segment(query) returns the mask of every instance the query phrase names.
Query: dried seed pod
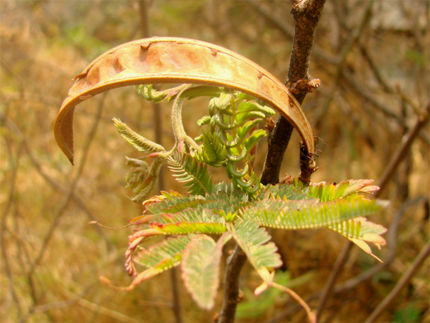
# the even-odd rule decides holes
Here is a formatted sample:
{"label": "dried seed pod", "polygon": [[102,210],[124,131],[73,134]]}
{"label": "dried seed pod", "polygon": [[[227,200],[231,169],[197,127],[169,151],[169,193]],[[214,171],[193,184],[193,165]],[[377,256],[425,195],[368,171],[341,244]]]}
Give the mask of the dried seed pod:
{"label": "dried seed pod", "polygon": [[73,137],[73,121],[74,107],[81,102],[107,90],[124,86],[143,84],[170,83],[180,83],[201,84],[226,87],[238,90],[265,101],[291,122],[302,138],[309,152],[314,152],[313,132],[300,105],[288,89],[270,73],[251,61],[238,54],[219,46],[200,41],[182,38],[154,37],[126,43],[110,50],[96,59],[81,73],[74,77],[75,81],[61,107],[54,126],[54,132],[57,143],[72,163],[74,154]]}

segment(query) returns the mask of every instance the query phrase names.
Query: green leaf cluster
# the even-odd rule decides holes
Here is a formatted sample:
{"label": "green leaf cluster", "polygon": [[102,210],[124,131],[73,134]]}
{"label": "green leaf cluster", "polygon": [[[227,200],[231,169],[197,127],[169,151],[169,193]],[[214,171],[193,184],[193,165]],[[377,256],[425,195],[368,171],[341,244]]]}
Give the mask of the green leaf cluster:
{"label": "green leaf cluster", "polygon": [[258,129],[258,124],[263,121],[266,116],[275,114],[274,110],[243,93],[224,90],[219,96],[211,99],[209,105],[209,114],[200,119],[197,123],[202,129],[202,135],[195,139],[203,143],[201,151],[195,155],[197,159],[211,166],[218,167],[226,167],[226,171],[228,176],[232,181],[234,185],[251,195],[255,194],[260,187],[260,183],[258,178],[252,169],[252,163],[255,153],[254,149],[258,141],[266,136],[266,132],[262,129]]}
{"label": "green leaf cluster", "polygon": [[[177,236],[178,241],[171,238],[165,243],[159,243],[147,249],[142,249],[137,252],[137,263],[150,267],[136,277],[128,289],[132,288],[145,279],[168,268],[181,264],[185,284],[195,300],[203,308],[208,309],[212,307],[219,279],[219,264],[223,242],[214,240],[211,235],[227,235],[235,240],[246,254],[251,264],[265,282],[270,283],[270,273],[282,264],[277,248],[264,227],[287,229],[326,228],[342,234],[371,255],[371,251],[366,242],[382,245],[385,241],[379,236],[387,230],[383,227],[368,221],[363,217],[381,209],[385,203],[363,197],[359,192],[368,190],[371,186],[371,180],[341,182],[337,185],[329,183],[318,183],[305,187],[298,181],[288,184],[281,184],[264,187],[260,189],[255,199],[250,199],[246,193],[233,185],[222,184],[212,185],[212,191],[203,195],[184,196],[174,191],[165,192],[144,202],[145,216],[133,219],[140,229],[128,238],[130,245],[126,263],[131,266],[135,260],[133,254],[138,244],[151,237],[164,235]],[[210,292],[202,293],[201,282],[210,286]],[[206,280],[209,274],[211,278],[210,283]],[[186,254],[187,262],[182,262]],[[131,273],[137,272],[133,269]]]}
{"label": "green leaf cluster", "polygon": [[[297,179],[289,183],[263,186],[251,167],[256,143],[267,134],[256,126],[268,115],[274,114],[273,110],[245,94],[220,88],[184,85],[165,91],[156,91],[150,86],[139,87],[138,92],[147,99],[157,101],[174,99],[172,110],[172,124],[175,140],[173,148],[169,150],[137,134],[118,119],[113,119],[120,135],[136,149],[146,154],[143,158],[152,159],[150,167],[144,160],[127,158],[128,173],[125,184],[137,195],[132,199],[137,202],[143,202],[144,214],[131,220],[130,224],[138,227],[129,238],[129,246],[126,255],[126,270],[135,278],[127,290],[131,290],[140,283],[170,268],[180,265],[185,286],[199,306],[205,309],[212,309],[219,282],[223,245],[230,239],[234,239],[264,282],[257,290],[262,291],[268,286],[281,287],[273,282],[274,270],[283,263],[275,245],[265,227],[290,230],[324,228],[334,231],[348,238],[366,252],[375,257],[367,243],[373,243],[378,247],[386,243],[381,236],[387,229],[364,218],[386,206],[385,202],[364,197],[361,193],[372,193],[378,188],[372,185],[373,180],[349,180],[338,184],[322,182],[306,186]],[[209,113],[197,122],[201,129],[201,135],[194,140],[187,135],[183,126],[181,114],[184,100],[200,96],[210,96]],[[149,197],[159,175],[160,168],[166,162],[176,180],[184,184],[190,195],[185,195],[172,191]],[[231,183],[214,183],[207,167],[224,167]],[[140,247],[142,242],[153,237],[166,235],[170,237],[147,248]],[[145,267],[139,274],[135,264]],[[214,239],[217,234],[220,238]]]}

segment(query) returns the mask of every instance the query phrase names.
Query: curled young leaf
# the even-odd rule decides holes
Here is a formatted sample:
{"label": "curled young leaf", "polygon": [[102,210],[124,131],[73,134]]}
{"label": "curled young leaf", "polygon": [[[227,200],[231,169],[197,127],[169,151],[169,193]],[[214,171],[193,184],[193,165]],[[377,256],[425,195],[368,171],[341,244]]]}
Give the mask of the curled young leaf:
{"label": "curled young leaf", "polygon": [[314,152],[314,142],[312,130],[300,105],[288,89],[270,73],[251,61],[225,48],[201,41],[181,38],[154,37],[130,42],[113,48],[93,61],[85,70],[74,78],[75,83],[69,91],[69,96],[64,100],[54,126],[54,131],[57,143],[72,163],[74,154],[73,137],[73,121],[74,107],[83,101],[105,91],[119,87],[131,85],[163,83],[180,83],[201,84],[231,88],[241,91],[264,101],[270,105],[291,122],[300,134],[309,152]]}

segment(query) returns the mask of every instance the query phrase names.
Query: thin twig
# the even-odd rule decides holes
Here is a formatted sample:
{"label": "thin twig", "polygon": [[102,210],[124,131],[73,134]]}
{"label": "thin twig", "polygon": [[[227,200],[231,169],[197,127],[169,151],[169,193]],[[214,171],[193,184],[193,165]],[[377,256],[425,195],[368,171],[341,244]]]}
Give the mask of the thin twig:
{"label": "thin twig", "polygon": [[[315,31],[325,2],[325,0],[316,1],[312,0],[306,0],[304,1],[292,1],[293,7],[292,12],[296,22],[295,33],[287,83],[293,85],[297,82],[302,79],[306,80],[310,79],[309,72],[309,63],[311,50],[313,43]],[[268,151],[261,180],[262,185],[275,184],[279,182],[279,175],[284,153],[288,145],[291,135],[293,127],[285,118],[280,117],[275,128],[269,136],[268,147]],[[230,259],[226,272],[224,299],[223,305],[218,323],[234,322],[235,313],[238,300],[239,278],[241,269],[246,260],[246,256],[238,245]],[[298,101],[302,103],[308,91],[304,89],[295,94]]]}
{"label": "thin twig", "polygon": [[[67,196],[71,192],[69,186],[68,188],[47,174],[40,163],[36,158],[29,147],[28,142],[24,135],[17,125],[13,123],[10,119],[4,116],[0,112],[0,116],[5,118],[5,122],[9,129],[11,129],[20,139],[28,158],[35,168],[37,172],[53,189],[62,193]],[[90,221],[98,221],[95,215],[91,211],[83,199],[76,191],[72,191],[72,198],[76,205],[84,211]],[[116,248],[106,235],[104,231],[100,227],[95,228],[105,241],[107,249],[110,251],[114,250]]]}
{"label": "thin twig", "polygon": [[88,293],[90,289],[94,284],[91,285],[84,289],[82,293],[78,296],[76,296],[64,301],[54,302],[49,303],[37,306],[34,306],[25,316],[20,319],[21,322],[25,322],[31,314],[36,313],[40,313],[50,311],[54,309],[59,309],[68,307],[76,303],[79,299],[79,298],[84,296]]}
{"label": "thin twig", "polygon": [[334,73],[333,80],[331,85],[331,89],[320,109],[319,115],[317,118],[319,124],[324,120],[338,86],[340,80],[342,75],[344,64],[348,55],[352,49],[354,44],[359,41],[360,38],[371,17],[374,0],[368,1],[368,3],[359,25],[352,34],[350,38],[346,41],[342,48],[340,52],[335,74]]}
{"label": "thin twig", "polygon": [[17,309],[17,313],[18,317],[21,316],[21,305],[17,294],[14,287],[14,283],[13,272],[10,265],[9,260],[6,249],[5,232],[7,228],[7,224],[6,221],[16,193],[16,182],[21,152],[23,147],[20,145],[17,152],[15,161],[13,158],[13,155],[9,144],[6,139],[9,156],[9,161],[11,172],[10,187],[9,194],[5,208],[3,214],[1,221],[0,234],[1,249],[4,267],[5,272],[8,280],[10,294],[15,304]]}
{"label": "thin twig", "polygon": [[[173,308],[172,308],[176,323],[181,323],[183,322],[181,305],[179,293],[179,287],[176,268],[172,268],[169,273],[170,275],[171,288],[173,304]],[[162,110],[162,105],[152,102],[152,106],[154,127],[154,139],[158,144],[163,145],[163,133]],[[148,4],[149,0],[138,0],[139,7],[140,27],[142,36],[145,38],[150,37],[150,26],[148,12],[149,11]],[[159,174],[158,183],[158,187],[159,191],[165,190],[165,173],[162,168]]]}
{"label": "thin twig", "polygon": [[[270,22],[289,39],[294,39],[294,26],[291,26],[288,22],[283,19],[279,19],[276,14],[269,9],[266,4],[262,2],[258,2],[251,0],[245,0],[251,6],[268,21]],[[337,64],[337,58],[333,55],[329,53],[322,48],[317,44],[313,44],[312,50],[315,54],[331,64]]]}
{"label": "thin twig", "polygon": [[138,323],[142,321],[135,319],[115,310],[111,309],[89,301],[85,299],[80,295],[76,295],[71,292],[67,290],[65,290],[65,292],[70,295],[69,296],[75,300],[77,304],[85,308],[100,314],[105,315],[114,319],[120,322],[133,323]]}
{"label": "thin twig", "polygon": [[374,322],[391,303],[410,280],[420,268],[425,260],[430,254],[430,240],[422,249],[412,264],[393,289],[387,296],[371,314],[365,322],[366,323],[370,323]]}
{"label": "thin twig", "polygon": [[380,187],[380,191],[377,192],[376,196],[380,196],[380,192],[384,188],[402,160],[404,159],[407,154],[407,152],[410,148],[412,143],[415,139],[419,133],[422,127],[428,122],[430,113],[430,100],[426,105],[424,109],[424,114],[419,116],[413,128],[402,138],[402,142],[400,146],[396,151],[393,157],[392,157],[380,178],[377,185]]}
{"label": "thin twig", "polygon": [[[44,239],[43,243],[38,255],[32,264],[27,275],[29,280],[31,280],[33,275],[36,268],[40,263],[44,255],[52,236],[60,221],[61,217],[72,199],[73,193],[76,187],[80,177],[83,171],[88,154],[90,146],[95,136],[96,131],[101,117],[104,104],[104,100],[107,95],[103,95],[98,107],[97,116],[92,128],[90,130],[86,143],[81,161],[80,166],[75,177],[73,181],[68,195],[62,206],[59,209],[49,229],[47,234]],[[22,319],[28,316],[27,315],[21,318],[20,322],[26,322]],[[30,314],[32,309],[30,309]]]}
{"label": "thin twig", "polygon": [[[292,12],[296,23],[295,28],[295,33],[287,80],[286,84],[289,88],[294,87],[301,79],[305,84],[310,80],[309,71],[310,56],[315,32],[325,1],[292,1],[293,5]],[[280,117],[277,122],[276,126],[270,135],[268,142],[268,150],[262,175],[261,183],[265,185],[270,184],[275,184],[279,182],[279,177],[280,169],[285,151],[288,145],[294,127],[285,118]],[[307,86],[298,89],[294,94],[299,103],[302,103],[307,93]],[[307,152],[311,159],[314,152]]]}
{"label": "thin twig", "polygon": [[323,310],[328,300],[334,285],[336,282],[338,275],[345,264],[348,258],[347,257],[352,247],[353,243],[348,243],[342,250],[337,259],[332,269],[331,273],[336,273],[336,275],[332,274],[330,275],[328,280],[325,286],[319,303],[317,309],[317,323],[320,318]]}
{"label": "thin twig", "polygon": [[239,301],[239,280],[240,272],[247,259],[246,255],[240,247],[237,244],[233,253],[228,260],[224,282],[225,289],[224,292],[224,300],[223,305],[219,319],[217,323],[233,323],[235,319],[235,314],[237,305]]}

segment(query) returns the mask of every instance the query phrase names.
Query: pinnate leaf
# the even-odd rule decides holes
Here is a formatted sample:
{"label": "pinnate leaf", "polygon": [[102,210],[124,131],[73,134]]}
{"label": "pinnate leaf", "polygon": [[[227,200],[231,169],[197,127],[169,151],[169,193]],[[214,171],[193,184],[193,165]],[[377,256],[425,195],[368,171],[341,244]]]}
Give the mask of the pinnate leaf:
{"label": "pinnate leaf", "polygon": [[[190,239],[189,237],[179,237],[177,238],[170,238],[154,245],[147,249],[141,249],[133,258],[133,251],[136,247],[135,244],[140,243],[142,239],[138,239],[131,243],[126,253],[126,267],[130,274],[131,274],[135,277],[130,285],[124,288],[119,288],[129,291],[133,289],[142,282],[180,264],[182,257],[182,253]],[[133,261],[148,268],[141,273],[137,273],[133,265]]]}
{"label": "pinnate leaf", "polygon": [[324,182],[312,184],[306,189],[303,191],[307,192],[307,198],[318,198],[321,202],[328,201],[338,199],[360,192],[372,192],[380,189],[376,186],[370,185],[375,181],[367,179],[362,179],[360,180],[353,180],[343,181],[338,184]]}
{"label": "pinnate leaf", "polygon": [[185,187],[187,187],[190,194],[199,195],[203,196],[207,193],[212,191],[213,186],[213,182],[211,177],[205,165],[198,162],[193,158],[187,155],[183,154],[176,153],[168,158],[168,162],[169,168],[174,174],[174,176],[178,182],[185,183]]}
{"label": "pinnate leaf", "polygon": [[381,225],[368,221],[363,217],[359,217],[353,219],[332,225],[328,226],[328,228],[341,234],[350,240],[354,243],[360,248],[367,253],[372,256],[379,261],[382,262],[380,259],[373,254],[371,249],[367,243],[367,242],[372,243],[379,248],[387,243],[384,238],[379,235],[386,233],[387,229]]}
{"label": "pinnate leaf", "polygon": [[206,235],[200,235],[193,237],[185,249],[183,255],[181,267],[182,269],[182,277],[186,287],[196,302],[201,308],[209,310],[214,307],[214,300],[219,283],[220,262],[222,253],[222,248],[225,241],[231,234],[225,233],[216,244],[213,239]]}
{"label": "pinnate leaf", "polygon": [[132,130],[124,123],[119,119],[113,117],[114,124],[117,130],[124,139],[128,142],[136,149],[145,153],[160,152],[165,151],[164,147],[145,138],[141,136]]}
{"label": "pinnate leaf", "polygon": [[319,202],[317,199],[309,200],[268,199],[254,202],[248,207],[244,208],[241,214],[244,219],[253,219],[263,226],[284,229],[307,229],[323,227],[357,217],[371,214],[381,209],[382,205],[374,200],[370,200],[360,196],[351,196],[346,198],[334,201],[324,202]]}
{"label": "pinnate leaf", "polygon": [[150,247],[146,249],[142,249],[138,252],[134,258],[134,261],[139,264],[148,268],[160,266],[160,264],[168,259],[175,259],[176,261],[180,261],[182,251],[183,251],[191,239],[187,236],[180,236],[178,237],[173,237],[166,239],[159,243],[155,244]]}
{"label": "pinnate leaf", "polygon": [[[265,229],[260,227],[256,221],[248,219],[231,227],[233,236],[241,248],[246,254],[248,259],[261,276],[265,276],[267,270],[281,266],[282,262],[278,253],[276,245],[272,242],[266,243],[270,240],[270,236]],[[266,277],[261,277],[265,280],[266,280]]]}
{"label": "pinnate leaf", "polygon": [[167,224],[155,223],[151,223],[149,228],[141,230],[135,233],[129,237],[129,243],[131,243],[135,240],[141,238],[147,238],[152,236],[165,235],[176,235],[199,234],[203,233],[212,234],[223,234],[226,230],[225,226],[221,223],[206,223],[198,222],[194,223],[182,222],[180,223]]}

